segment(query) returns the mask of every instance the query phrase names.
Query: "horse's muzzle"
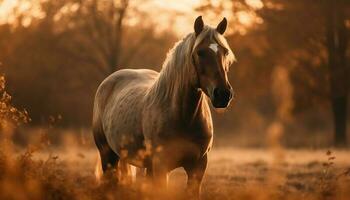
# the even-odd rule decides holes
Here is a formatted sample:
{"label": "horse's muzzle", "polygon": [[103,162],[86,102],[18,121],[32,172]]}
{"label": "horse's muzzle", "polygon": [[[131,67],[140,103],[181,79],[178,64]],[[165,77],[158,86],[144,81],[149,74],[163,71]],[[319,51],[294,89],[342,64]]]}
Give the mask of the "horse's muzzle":
{"label": "horse's muzzle", "polygon": [[213,92],[213,95],[211,99],[212,103],[212,105],[216,108],[226,108],[229,104],[233,96],[233,92],[232,89],[222,88],[215,88]]}

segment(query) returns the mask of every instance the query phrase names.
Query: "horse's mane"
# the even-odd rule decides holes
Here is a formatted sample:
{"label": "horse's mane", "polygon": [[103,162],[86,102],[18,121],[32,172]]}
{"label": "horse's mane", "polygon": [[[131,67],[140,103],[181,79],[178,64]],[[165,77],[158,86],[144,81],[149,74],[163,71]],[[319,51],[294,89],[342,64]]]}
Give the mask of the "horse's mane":
{"label": "horse's mane", "polygon": [[152,87],[150,88],[149,93],[153,101],[162,102],[178,96],[181,92],[186,91],[192,87],[196,86],[198,82],[198,78],[192,60],[192,53],[195,48],[207,37],[213,38],[222,46],[229,50],[229,54],[226,60],[228,62],[233,62],[235,59],[234,55],[230,49],[227,42],[225,38],[221,35],[214,29],[208,26],[205,26],[202,32],[196,37],[194,33],[190,33],[181,40],[176,43],[172,49],[170,49],[164,62],[162,66],[162,69],[157,79]]}

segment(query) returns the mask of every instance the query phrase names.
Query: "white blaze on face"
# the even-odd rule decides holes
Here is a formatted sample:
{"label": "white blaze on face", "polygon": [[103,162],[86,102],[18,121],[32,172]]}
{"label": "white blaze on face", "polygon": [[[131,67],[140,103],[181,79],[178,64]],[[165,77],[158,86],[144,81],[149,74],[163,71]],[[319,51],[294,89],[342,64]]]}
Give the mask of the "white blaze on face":
{"label": "white blaze on face", "polygon": [[216,54],[218,51],[218,44],[216,43],[211,43],[209,46],[210,50],[211,48]]}

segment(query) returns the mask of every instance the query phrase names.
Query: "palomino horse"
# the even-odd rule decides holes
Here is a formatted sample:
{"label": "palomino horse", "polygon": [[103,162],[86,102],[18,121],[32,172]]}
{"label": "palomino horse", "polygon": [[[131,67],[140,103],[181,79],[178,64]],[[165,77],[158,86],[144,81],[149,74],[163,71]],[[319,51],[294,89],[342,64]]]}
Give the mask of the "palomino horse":
{"label": "palomino horse", "polygon": [[213,129],[211,114],[208,104],[208,96],[214,108],[226,108],[229,104],[232,97],[232,90],[227,75],[230,65],[234,62],[235,58],[223,35],[227,26],[226,17],[214,28],[204,25],[201,15],[194,22],[194,33],[189,34],[175,45],[168,54],[160,73],[145,69],[125,69],[117,71],[105,79],[99,87],[95,97],[93,115],[93,131],[95,142],[99,150],[103,172],[110,167],[114,167],[121,161],[142,168],[146,168],[146,173],[153,178],[156,184],[166,185],[167,175],[173,169],[183,166],[188,176],[188,189],[199,195],[200,187],[207,164],[207,155],[212,145]]}

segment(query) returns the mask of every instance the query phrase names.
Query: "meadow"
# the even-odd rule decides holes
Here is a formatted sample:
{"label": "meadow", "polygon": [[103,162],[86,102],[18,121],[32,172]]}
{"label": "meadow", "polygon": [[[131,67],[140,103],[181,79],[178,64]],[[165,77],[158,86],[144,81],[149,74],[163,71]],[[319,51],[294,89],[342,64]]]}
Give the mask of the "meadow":
{"label": "meadow", "polygon": [[[350,150],[305,149],[247,148],[214,147],[209,156],[209,163],[202,187],[201,199],[304,199],[350,199]],[[0,167],[0,199],[189,199],[185,192],[186,174],[181,168],[172,172],[169,177],[169,188],[167,193],[155,194],[140,173],[134,182],[118,182],[116,176],[97,181],[94,173],[97,160],[97,150],[91,145],[91,141],[87,139],[82,143],[79,138],[69,137],[65,140],[65,144],[57,145],[52,145],[44,136],[26,148],[17,147],[8,139],[2,139]]]}

